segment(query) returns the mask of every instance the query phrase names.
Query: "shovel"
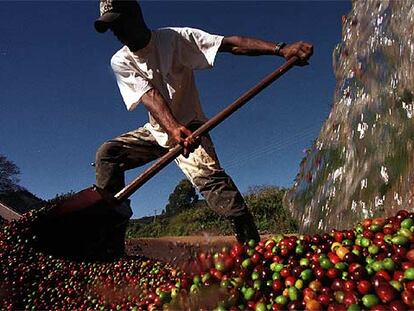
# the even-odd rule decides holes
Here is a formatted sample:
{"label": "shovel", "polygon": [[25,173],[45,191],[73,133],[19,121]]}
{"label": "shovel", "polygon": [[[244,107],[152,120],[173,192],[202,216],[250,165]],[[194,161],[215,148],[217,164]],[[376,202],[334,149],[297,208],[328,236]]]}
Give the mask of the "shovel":
{"label": "shovel", "polygon": [[[76,258],[83,260],[90,258],[104,258],[109,248],[113,246],[109,242],[114,240],[114,236],[119,235],[117,228],[124,226],[130,218],[123,213],[122,203],[151,178],[181,154],[183,150],[182,145],[177,145],[159,159],[150,167],[114,196],[96,185],[81,191],[69,198],[49,208],[45,214],[37,218],[32,227],[33,233],[36,237],[36,245],[45,252],[60,256]],[[255,86],[245,93],[225,109],[206,122],[193,133],[193,137],[199,137],[207,133],[227,118],[265,88],[294,66],[298,60],[297,56],[293,57],[267,76]],[[125,231],[117,242],[123,244]]]}

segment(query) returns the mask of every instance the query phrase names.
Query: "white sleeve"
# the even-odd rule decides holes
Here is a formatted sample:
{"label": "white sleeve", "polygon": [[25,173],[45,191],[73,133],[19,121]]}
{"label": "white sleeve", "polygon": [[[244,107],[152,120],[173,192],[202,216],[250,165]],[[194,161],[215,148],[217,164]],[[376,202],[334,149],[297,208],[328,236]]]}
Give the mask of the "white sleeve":
{"label": "white sleeve", "polygon": [[204,69],[213,67],[216,55],[224,37],[219,35],[213,35],[198,29],[190,28],[182,28],[178,30],[180,34],[178,42],[178,56],[183,64],[193,69]]}
{"label": "white sleeve", "polygon": [[133,111],[140,102],[143,95],[148,91],[153,88],[149,81],[140,75],[135,71],[121,64],[113,57],[111,60],[111,66],[113,70],[116,77],[117,83],[121,94],[125,104],[128,111]]}

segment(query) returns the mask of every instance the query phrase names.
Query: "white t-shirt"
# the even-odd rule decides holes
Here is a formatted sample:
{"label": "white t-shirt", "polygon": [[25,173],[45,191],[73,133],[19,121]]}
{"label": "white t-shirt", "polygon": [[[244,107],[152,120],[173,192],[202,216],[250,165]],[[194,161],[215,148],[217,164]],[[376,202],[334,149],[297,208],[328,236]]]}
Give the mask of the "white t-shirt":
{"label": "white t-shirt", "polygon": [[[193,121],[205,121],[206,119],[201,107],[193,73],[193,69],[204,69],[213,67],[215,57],[224,37],[210,34],[198,29],[188,28],[162,28],[152,32],[151,40],[145,48],[133,53],[126,45],[118,51],[111,59],[111,65],[116,77],[119,88],[127,109],[131,111],[139,104],[143,95],[152,88],[157,89],[169,105],[173,115],[181,124],[186,125]],[[157,122],[149,115],[149,122],[143,126],[150,131],[161,146],[170,147],[168,136]]]}

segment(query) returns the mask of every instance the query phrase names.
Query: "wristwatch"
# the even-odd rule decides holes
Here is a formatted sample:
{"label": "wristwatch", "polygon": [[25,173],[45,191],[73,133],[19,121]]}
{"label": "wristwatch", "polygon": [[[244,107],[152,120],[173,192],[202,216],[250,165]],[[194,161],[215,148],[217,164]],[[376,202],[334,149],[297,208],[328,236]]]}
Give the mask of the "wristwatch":
{"label": "wristwatch", "polygon": [[280,56],[280,50],[287,45],[285,42],[280,42],[278,43],[277,43],[275,48],[274,51],[275,54]]}

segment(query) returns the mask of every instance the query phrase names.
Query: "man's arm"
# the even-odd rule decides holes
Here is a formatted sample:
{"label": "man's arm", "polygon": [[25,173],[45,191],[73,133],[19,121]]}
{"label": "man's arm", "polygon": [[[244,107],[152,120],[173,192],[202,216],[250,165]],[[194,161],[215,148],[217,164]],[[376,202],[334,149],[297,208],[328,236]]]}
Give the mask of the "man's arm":
{"label": "man's arm", "polygon": [[194,149],[197,145],[197,140],[191,136],[192,132],[183,125],[178,122],[173,115],[168,104],[166,102],[160,93],[155,89],[151,89],[143,95],[141,99],[145,106],[152,116],[160,125],[164,129],[168,135],[174,142],[183,146],[184,148],[183,154],[187,157]]}
{"label": "man's arm", "polygon": [[277,43],[262,40],[253,38],[238,36],[229,36],[224,38],[219,49],[220,52],[228,52],[237,55],[246,55],[250,56],[265,55],[278,55],[283,57],[287,60],[295,56],[299,58],[302,64],[306,64],[308,60],[313,53],[313,46],[310,44],[302,41],[286,45],[277,52]]}

